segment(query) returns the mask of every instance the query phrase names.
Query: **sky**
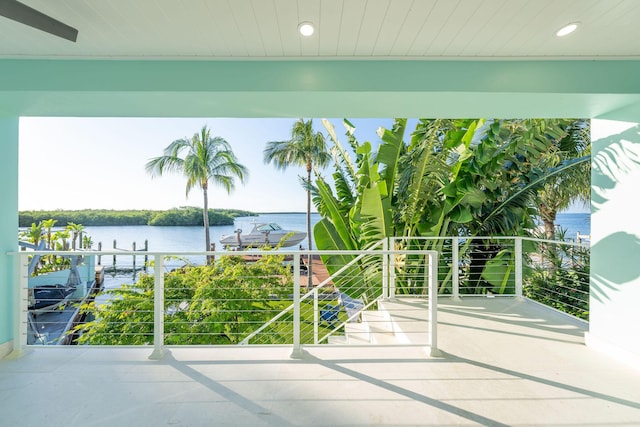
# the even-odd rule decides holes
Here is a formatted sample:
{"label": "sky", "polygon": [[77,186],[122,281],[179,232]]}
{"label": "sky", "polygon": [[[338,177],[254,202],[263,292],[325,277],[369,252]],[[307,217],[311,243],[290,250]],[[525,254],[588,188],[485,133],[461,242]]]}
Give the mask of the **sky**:
{"label": "sky", "polygon": [[[231,194],[216,186],[209,186],[209,208],[241,209],[256,212],[306,212],[306,194],[299,181],[299,176],[305,174],[304,168],[292,167],[283,172],[263,162],[263,150],[267,141],[289,140],[294,119],[178,118],[48,118],[26,117],[20,119],[19,210],[136,209],[164,210],[182,206],[203,206],[202,193],[197,188],[185,195],[185,179],[182,175],[168,174],[153,179],[145,170],[145,164],[152,158],[162,155],[163,149],[176,139],[189,138],[204,126],[209,126],[212,136],[220,136],[229,142],[239,161],[249,169],[249,178],[243,186],[239,181]],[[380,127],[391,128],[392,119],[349,119],[356,126],[356,136],[360,142],[369,141],[376,145],[381,141],[375,131]],[[330,119],[342,143],[346,144],[342,119]],[[588,207],[577,205],[571,207],[568,212],[588,212]],[[314,119],[314,128],[327,134],[320,119]]]}
{"label": "sky", "polygon": [[[19,210],[90,209],[146,209],[161,210],[184,206],[203,206],[202,192],[196,188],[186,198],[185,191],[186,180],[182,175],[168,174],[153,179],[145,170],[145,164],[152,158],[162,155],[164,148],[176,139],[191,137],[205,125],[210,128],[212,136],[220,136],[229,142],[239,161],[249,169],[249,177],[245,185],[236,182],[236,189],[229,195],[224,189],[211,185],[209,192],[209,208],[230,208],[261,212],[306,212],[306,194],[299,181],[299,175],[306,175],[304,168],[292,167],[283,172],[263,162],[263,152],[266,142],[290,139],[292,126],[296,119],[147,118],[20,118]],[[391,127],[392,119],[353,119],[359,141],[380,141],[375,130],[380,126]],[[331,119],[339,137],[345,135],[341,119]],[[313,119],[315,129],[325,131],[320,119]]]}

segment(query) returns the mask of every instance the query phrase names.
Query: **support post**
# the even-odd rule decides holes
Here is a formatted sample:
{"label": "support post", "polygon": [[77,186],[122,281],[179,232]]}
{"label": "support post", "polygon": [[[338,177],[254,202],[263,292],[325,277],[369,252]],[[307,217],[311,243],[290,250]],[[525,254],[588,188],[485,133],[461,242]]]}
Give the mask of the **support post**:
{"label": "support post", "polygon": [[313,288],[314,308],[314,344],[318,345],[319,333],[319,320],[320,322],[319,313],[319,307],[318,298],[319,294],[317,288]]}
{"label": "support post", "polygon": [[294,272],[293,285],[293,302],[294,306],[293,313],[293,349],[290,357],[296,359],[301,358],[303,354],[301,349],[300,332],[300,323],[301,319],[300,312],[300,256],[295,256],[294,254],[293,261]]}
{"label": "support post", "polygon": [[436,357],[441,356],[441,353],[438,348],[437,337],[437,316],[438,294],[438,276],[437,272],[438,268],[438,253],[435,251],[428,251],[429,259],[429,281],[430,285],[428,301],[428,307],[429,317],[428,321],[429,325],[429,333],[430,357]]}
{"label": "support post", "polygon": [[522,241],[522,237],[515,237],[515,242],[515,293],[517,297],[523,297],[523,279],[522,281],[523,273],[523,264]]}
{"label": "support post", "polygon": [[145,253],[144,260],[144,268],[145,272],[147,271],[148,267],[148,254],[147,256],[148,248],[148,241],[149,240],[145,239],[144,244],[144,249]]}
{"label": "support post", "polygon": [[452,294],[453,299],[459,299],[459,237],[453,237],[452,240]]}
{"label": "support post", "polygon": [[135,240],[132,244],[133,260],[132,265],[133,263],[133,275],[135,279],[136,265],[136,253],[135,255],[136,249],[136,243]]}
{"label": "support post", "polygon": [[[393,254],[389,259],[389,293],[388,297],[391,299],[395,298],[395,284],[396,280],[395,269],[395,257]],[[389,250],[395,251],[395,238],[391,236],[390,241]]]}
{"label": "support post", "polygon": [[15,261],[15,271],[17,276],[13,282],[14,284],[14,319],[13,324],[14,328],[13,335],[13,347],[12,352],[6,357],[9,359],[15,359],[21,357],[25,354],[27,342],[28,324],[28,275],[29,265],[27,253],[20,252]]}
{"label": "support post", "polygon": [[392,238],[384,238],[382,244],[383,253],[382,258],[382,298],[386,300],[389,298],[389,288],[388,290],[389,282],[389,259],[391,255],[388,251],[389,251],[389,240]]}
{"label": "support post", "polygon": [[163,358],[165,354],[164,345],[164,273],[164,255],[155,255],[154,276],[154,349],[152,353],[148,358],[152,360],[159,360]]}

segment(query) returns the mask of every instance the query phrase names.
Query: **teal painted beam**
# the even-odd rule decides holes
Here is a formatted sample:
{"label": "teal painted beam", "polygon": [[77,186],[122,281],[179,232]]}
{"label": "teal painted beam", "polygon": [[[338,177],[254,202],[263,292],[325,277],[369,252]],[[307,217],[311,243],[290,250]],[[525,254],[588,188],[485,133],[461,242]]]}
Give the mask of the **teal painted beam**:
{"label": "teal painted beam", "polygon": [[0,91],[154,91],[158,92],[227,91],[332,91],[343,92],[376,91],[387,92],[392,91],[532,93],[597,93],[640,94],[640,61],[219,61],[192,61],[0,60]]}
{"label": "teal painted beam", "polygon": [[0,60],[0,113],[28,116],[249,117],[391,117],[395,116],[426,117],[601,117],[616,111],[622,112],[616,119],[625,120],[625,111],[633,112],[640,103],[640,61],[234,61]]}
{"label": "teal painted beam", "polygon": [[17,117],[0,117],[0,147],[2,151],[0,158],[0,182],[4,183],[2,187],[2,204],[0,208],[0,346],[13,339],[14,287],[14,273],[15,257],[6,254],[11,251],[15,252],[18,248],[17,240],[18,220],[18,135],[19,121]]}

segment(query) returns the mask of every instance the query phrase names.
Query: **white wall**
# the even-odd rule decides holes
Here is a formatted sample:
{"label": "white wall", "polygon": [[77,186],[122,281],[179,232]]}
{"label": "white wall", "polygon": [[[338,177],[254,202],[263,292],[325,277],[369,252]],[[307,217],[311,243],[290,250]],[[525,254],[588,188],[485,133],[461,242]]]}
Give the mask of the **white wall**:
{"label": "white wall", "polygon": [[640,126],[636,123],[592,120],[592,208],[591,227],[590,322],[590,331],[586,338],[587,345],[599,348],[613,355],[633,363],[640,361],[640,172]]}

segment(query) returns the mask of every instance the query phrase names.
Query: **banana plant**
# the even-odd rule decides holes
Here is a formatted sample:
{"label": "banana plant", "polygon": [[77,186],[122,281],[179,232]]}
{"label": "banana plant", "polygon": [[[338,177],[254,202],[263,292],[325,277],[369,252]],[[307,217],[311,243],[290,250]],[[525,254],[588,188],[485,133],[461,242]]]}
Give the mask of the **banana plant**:
{"label": "banana plant", "polygon": [[[335,194],[329,184],[318,173],[314,193],[314,202],[323,218],[314,229],[318,249],[367,249],[382,238],[403,235],[406,248],[435,249],[442,253],[449,242],[443,239],[419,240],[413,237],[512,235],[524,234],[533,223],[535,191],[547,176],[562,172],[558,169],[539,168],[541,156],[548,155],[566,135],[567,120],[548,120],[420,119],[408,145],[404,143],[406,119],[397,119],[392,129],[379,132],[382,142],[375,154],[369,142],[360,143],[355,139],[353,126],[345,120],[347,139],[356,158],[352,160],[347,149],[342,145],[330,123],[324,122],[333,145]],[[502,278],[497,285],[482,280],[485,267],[497,271],[513,258],[513,253],[497,245],[488,259],[480,260],[474,257],[473,248],[468,239],[460,254],[468,251],[475,274],[473,292],[481,292],[489,287],[501,292],[508,288]],[[426,278],[422,256],[402,258],[397,264]],[[446,292],[451,275],[451,268],[443,268],[440,278],[442,292]],[[354,258],[341,256],[326,262],[329,269],[343,265]],[[360,264],[361,271],[377,272]]]}

